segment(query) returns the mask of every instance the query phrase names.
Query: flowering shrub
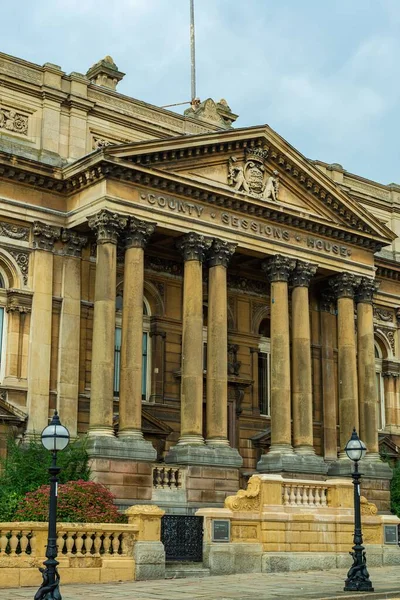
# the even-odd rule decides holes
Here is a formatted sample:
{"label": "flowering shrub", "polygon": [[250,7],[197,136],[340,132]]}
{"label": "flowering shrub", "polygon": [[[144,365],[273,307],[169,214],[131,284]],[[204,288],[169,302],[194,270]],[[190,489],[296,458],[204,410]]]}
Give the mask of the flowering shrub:
{"label": "flowering shrub", "polygon": [[[95,523],[116,523],[125,521],[125,517],[119,513],[114,503],[114,495],[103,485],[90,481],[79,480],[65,483],[58,486],[57,513],[57,521],[62,522]],[[43,485],[38,490],[27,493],[21,502],[15,514],[15,519],[22,521],[47,521],[49,506],[49,485]]]}

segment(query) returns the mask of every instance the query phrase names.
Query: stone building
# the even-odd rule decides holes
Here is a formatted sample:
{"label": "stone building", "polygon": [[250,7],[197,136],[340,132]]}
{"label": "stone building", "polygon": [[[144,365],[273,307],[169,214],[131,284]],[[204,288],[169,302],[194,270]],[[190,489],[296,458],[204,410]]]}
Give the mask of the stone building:
{"label": "stone building", "polygon": [[355,425],[369,450],[362,469],[367,497],[387,511],[390,468],[380,460],[379,451],[396,461],[400,442],[400,272],[398,231],[400,227],[400,185],[382,185],[345,171],[340,165],[308,160],[267,125],[233,129],[236,118],[225,101],[194,103],[183,116],[122,95],[115,89],[123,76],[109,56],[83,73],[67,74],[54,64],[37,65],[0,53],[0,433],[3,453],[8,429],[28,437],[40,432],[56,407],[73,438],[87,434],[93,477],[109,485],[121,504],[152,501],[175,511],[220,504],[255,470],[295,477],[323,478],[349,474],[350,466],[342,451]]}

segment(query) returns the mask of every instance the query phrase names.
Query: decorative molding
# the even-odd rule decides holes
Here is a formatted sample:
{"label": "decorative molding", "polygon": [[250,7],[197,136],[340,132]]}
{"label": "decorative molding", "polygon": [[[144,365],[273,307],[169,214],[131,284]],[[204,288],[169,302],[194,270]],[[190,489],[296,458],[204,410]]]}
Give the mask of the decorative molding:
{"label": "decorative molding", "polygon": [[262,268],[267,275],[268,280],[272,283],[273,282],[288,282],[291,273],[294,269],[296,265],[296,260],[278,254],[273,257],[267,260],[262,263]]}
{"label": "decorative molding", "polygon": [[29,313],[31,312],[33,292],[23,291],[19,289],[7,289],[7,300],[6,311],[9,312]]}
{"label": "decorative molding", "polygon": [[126,249],[131,248],[140,248],[144,249],[148,243],[150,236],[154,233],[157,223],[149,222],[137,219],[134,216],[129,219],[127,231],[125,235],[125,245]]}
{"label": "decorative molding", "polygon": [[260,501],[261,481],[260,476],[254,475],[248,480],[247,490],[239,490],[237,494],[233,496],[228,496],[225,500],[224,507],[236,512],[241,511],[258,511],[260,508]]}
{"label": "decorative molding", "polygon": [[235,376],[240,376],[240,369],[242,362],[237,360],[237,355],[239,347],[239,344],[228,344],[228,375]]}
{"label": "decorative molding", "polygon": [[87,236],[83,236],[72,230],[68,229],[63,229],[61,235],[61,240],[64,244],[65,254],[76,257],[80,257],[82,249],[87,243]]}
{"label": "decorative molding", "polygon": [[294,271],[291,273],[292,283],[294,287],[309,287],[311,280],[315,275],[317,271],[318,265],[311,263],[297,260]]}
{"label": "decorative molding", "polygon": [[320,311],[323,312],[333,313],[333,305],[335,298],[334,294],[331,288],[326,288],[321,292],[320,301]]}
{"label": "decorative molding", "polygon": [[177,247],[181,252],[185,261],[197,261],[204,262],[207,250],[209,250],[213,240],[202,235],[191,232],[189,232],[177,241]]}
{"label": "decorative molding", "polygon": [[3,129],[26,136],[28,135],[28,117],[12,109],[8,108],[0,107],[0,129]]}
{"label": "decorative molding", "polygon": [[242,277],[228,273],[228,287],[229,291],[238,291],[238,292],[254,294],[254,295],[266,297],[268,293],[267,285],[265,281],[261,280],[250,279],[245,277]]}
{"label": "decorative molding", "polygon": [[21,272],[23,277],[23,282],[26,286],[28,282],[29,264],[29,253],[20,250],[8,249],[8,251],[13,257],[16,261]]}
{"label": "decorative molding", "polygon": [[176,262],[172,260],[159,257],[145,255],[144,264],[145,262],[145,269],[166,274],[182,277],[183,275],[183,264]]}
{"label": "decorative molding", "polygon": [[351,273],[344,272],[329,280],[329,284],[336,299],[343,298],[349,298],[353,299],[357,288],[360,284],[361,278],[356,276]]}
{"label": "decorative molding", "polygon": [[356,291],[355,298],[357,303],[365,303],[372,304],[374,294],[376,294],[380,284],[374,279],[367,277],[362,277],[359,285]]}
{"label": "decorative molding", "polygon": [[368,500],[363,496],[360,497],[361,515],[368,516],[374,516],[376,515],[378,511],[377,506],[373,503],[368,502]]}
{"label": "decorative molding", "polygon": [[222,266],[227,268],[231,258],[236,250],[237,244],[224,241],[215,238],[212,242],[208,255],[209,267]]}
{"label": "decorative molding", "polygon": [[28,227],[18,226],[4,221],[0,221],[0,236],[8,237],[15,240],[25,241],[29,241],[29,236],[30,230]]}
{"label": "decorative molding", "polygon": [[33,233],[34,237],[33,242],[33,248],[52,252],[54,248],[54,242],[60,238],[60,228],[56,227],[37,221],[33,222]]}
{"label": "decorative molding", "polygon": [[[374,305],[373,308],[374,317],[378,320],[382,321],[387,322],[393,323],[394,311],[383,308],[376,305]],[[397,310],[399,310],[400,309],[396,309],[396,320],[397,318]],[[400,317],[400,310],[399,312],[399,319]]]}
{"label": "decorative molding", "polygon": [[126,227],[128,219],[120,214],[104,209],[96,214],[88,218],[89,227],[95,231],[97,236],[97,244],[101,244],[108,243],[117,244],[118,238],[122,230]]}

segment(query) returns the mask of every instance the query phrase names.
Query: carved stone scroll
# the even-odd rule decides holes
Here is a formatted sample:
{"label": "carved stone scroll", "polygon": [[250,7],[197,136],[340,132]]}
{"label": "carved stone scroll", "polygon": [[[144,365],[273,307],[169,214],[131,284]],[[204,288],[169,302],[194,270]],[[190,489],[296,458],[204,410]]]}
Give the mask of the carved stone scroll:
{"label": "carved stone scroll", "polygon": [[246,490],[239,490],[237,494],[233,496],[228,496],[225,500],[224,507],[236,512],[239,511],[257,511],[260,507],[260,500],[261,480],[257,475],[253,475],[249,480],[248,485]]}
{"label": "carved stone scroll", "polygon": [[11,250],[10,248],[9,252],[13,257],[16,261],[21,271],[23,278],[24,285],[27,285],[28,280],[29,262],[29,253],[27,252],[16,250]]}
{"label": "carved stone scroll", "polygon": [[87,243],[87,237],[79,234],[73,230],[65,229],[62,231],[61,238],[62,242],[64,242],[65,254],[76,257],[80,257],[82,249]]}
{"label": "carved stone scroll", "polygon": [[275,256],[267,260],[262,263],[262,269],[265,271],[270,282],[276,282],[281,281],[288,282],[290,274],[294,269],[296,265],[296,261],[288,257],[281,255],[275,255]]}
{"label": "carved stone scroll", "polygon": [[356,291],[356,302],[360,303],[365,303],[372,304],[374,294],[376,293],[379,287],[379,282],[371,278],[366,277],[362,277],[359,285]]}
{"label": "carved stone scroll", "polygon": [[314,276],[317,270],[318,266],[309,262],[297,261],[296,266],[292,274],[292,282],[294,287],[309,287],[311,280]]}
{"label": "carved stone scroll", "polygon": [[190,232],[178,240],[177,247],[182,253],[185,261],[196,260],[202,262],[204,262],[206,255],[206,251],[210,248],[212,241],[211,239],[201,235],[191,232]]}
{"label": "carved stone scroll", "polygon": [[37,221],[33,222],[33,233],[34,237],[33,242],[33,249],[39,249],[44,250],[52,252],[54,248],[54,242],[60,238],[60,228],[52,226],[48,224]]}
{"label": "carved stone scroll", "polygon": [[209,253],[209,266],[212,267],[219,265],[221,265],[227,268],[230,260],[234,253],[236,248],[237,244],[224,241],[218,239],[214,239],[210,248]]}
{"label": "carved stone scroll", "polygon": [[355,292],[361,281],[361,278],[356,276],[351,273],[344,272],[336,276],[329,281],[329,284],[334,294],[336,299],[345,297],[350,298],[354,298]]}
{"label": "carved stone scroll", "polygon": [[28,117],[12,109],[8,109],[0,107],[0,129],[4,129],[9,131],[27,136],[28,134]]}
{"label": "carved stone scroll", "polygon": [[21,226],[16,225],[2,221],[0,221],[0,236],[8,237],[15,240],[25,241],[29,241],[29,228]]}
{"label": "carved stone scroll", "polygon": [[150,237],[154,232],[156,227],[156,223],[148,222],[131,217],[129,221],[126,236],[126,248],[132,248],[132,247],[145,249]]}

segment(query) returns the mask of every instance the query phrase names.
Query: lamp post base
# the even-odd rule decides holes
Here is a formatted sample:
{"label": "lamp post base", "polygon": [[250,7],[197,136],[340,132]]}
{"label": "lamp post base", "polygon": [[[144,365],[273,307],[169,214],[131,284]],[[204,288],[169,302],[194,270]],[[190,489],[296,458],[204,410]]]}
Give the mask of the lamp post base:
{"label": "lamp post base", "polygon": [[344,591],[355,591],[371,592],[375,591],[369,578],[369,574],[366,565],[366,555],[362,548],[357,548],[355,551],[350,553],[353,557],[353,564],[349,570],[347,576],[345,583]]}

